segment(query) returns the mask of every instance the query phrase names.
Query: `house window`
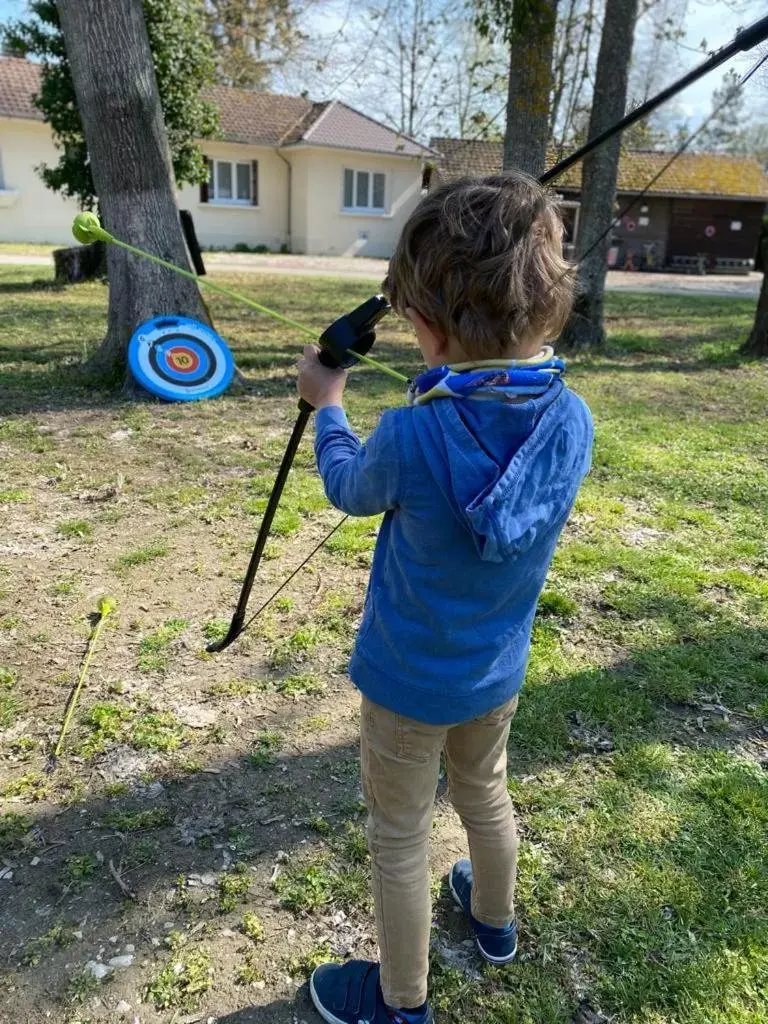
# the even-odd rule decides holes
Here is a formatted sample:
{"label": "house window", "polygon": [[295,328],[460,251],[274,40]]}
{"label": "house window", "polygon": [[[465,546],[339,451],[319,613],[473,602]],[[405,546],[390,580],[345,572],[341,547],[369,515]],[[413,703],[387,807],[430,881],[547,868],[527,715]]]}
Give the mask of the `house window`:
{"label": "house window", "polygon": [[7,185],[4,180],[2,162],[2,153],[0,153],[0,209],[11,207],[16,203],[19,197],[19,191]]}
{"label": "house window", "polygon": [[209,181],[201,188],[201,202],[240,205],[256,205],[258,201],[258,161],[236,162],[217,160],[208,158]]}
{"label": "house window", "polygon": [[575,201],[562,201],[560,204],[560,210],[563,221],[564,229],[564,233],[563,242],[565,246],[575,246],[578,236],[580,213],[580,203]]}
{"label": "house window", "polygon": [[380,213],[385,210],[386,177],[384,173],[345,168],[343,178],[343,209],[348,212],[373,212]]}

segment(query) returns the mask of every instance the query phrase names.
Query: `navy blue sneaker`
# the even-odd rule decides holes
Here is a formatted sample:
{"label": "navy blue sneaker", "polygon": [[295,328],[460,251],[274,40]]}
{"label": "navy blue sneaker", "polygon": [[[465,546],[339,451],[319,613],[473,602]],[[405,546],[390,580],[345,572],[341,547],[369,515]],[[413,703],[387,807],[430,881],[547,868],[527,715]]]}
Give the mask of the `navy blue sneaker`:
{"label": "navy blue sneaker", "polygon": [[515,958],[517,951],[517,929],[515,921],[505,928],[496,928],[482,924],[473,917],[471,907],[471,898],[473,879],[471,862],[465,859],[456,862],[450,872],[448,879],[449,886],[455,901],[465,912],[470,919],[474,930],[477,947],[482,957],[490,963],[498,965],[507,964]]}
{"label": "navy blue sneaker", "polygon": [[310,979],[310,994],[315,1007],[323,1019],[330,1024],[434,1024],[434,1018],[428,1006],[415,1012],[390,1008],[385,1004],[380,985],[380,967],[378,963],[357,960],[340,965],[324,964],[315,969]]}

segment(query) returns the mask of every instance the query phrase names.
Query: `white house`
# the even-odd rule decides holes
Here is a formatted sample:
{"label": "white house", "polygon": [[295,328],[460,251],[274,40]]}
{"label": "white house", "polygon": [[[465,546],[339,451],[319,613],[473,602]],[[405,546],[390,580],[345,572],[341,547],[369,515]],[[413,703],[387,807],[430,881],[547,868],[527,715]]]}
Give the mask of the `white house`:
{"label": "white house", "polygon": [[[436,155],[432,150],[337,101],[315,103],[305,98],[242,91],[218,85],[209,93],[221,112],[221,138],[201,143],[211,171],[207,185],[182,188],[178,194],[179,207],[191,211],[201,246],[230,247],[242,243],[311,254],[390,256],[403,224],[421,194],[423,164]],[[0,241],[69,243],[76,204],[47,190],[34,168],[43,163],[55,164],[58,157],[49,129],[31,100],[39,88],[39,66],[18,58],[0,58]]]}

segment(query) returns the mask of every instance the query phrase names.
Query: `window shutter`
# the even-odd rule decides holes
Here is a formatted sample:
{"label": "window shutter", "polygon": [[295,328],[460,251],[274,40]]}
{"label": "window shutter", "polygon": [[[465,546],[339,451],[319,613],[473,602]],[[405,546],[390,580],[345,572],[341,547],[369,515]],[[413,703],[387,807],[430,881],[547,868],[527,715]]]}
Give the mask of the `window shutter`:
{"label": "window shutter", "polygon": [[259,206],[258,177],[258,160],[252,160],[251,165],[251,204],[255,206]]}
{"label": "window shutter", "polygon": [[350,210],[354,205],[354,170],[346,168],[344,171],[343,188],[343,207]]}
{"label": "window shutter", "polygon": [[373,173],[373,192],[371,205],[374,209],[381,210],[385,209],[385,174],[381,173]]}
{"label": "window shutter", "polygon": [[206,159],[206,163],[208,170],[208,180],[200,183],[200,203],[209,203],[209,183],[212,179],[213,169],[213,162],[210,158]]}

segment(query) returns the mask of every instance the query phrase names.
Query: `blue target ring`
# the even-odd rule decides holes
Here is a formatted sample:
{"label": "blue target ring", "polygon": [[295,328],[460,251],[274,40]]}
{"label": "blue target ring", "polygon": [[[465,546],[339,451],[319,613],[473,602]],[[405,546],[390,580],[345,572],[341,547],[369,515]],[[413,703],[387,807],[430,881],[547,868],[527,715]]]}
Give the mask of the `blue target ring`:
{"label": "blue target ring", "polygon": [[186,385],[192,380],[198,383],[209,377],[213,364],[208,350],[197,342],[183,334],[174,333],[155,343],[150,357],[157,369],[172,380]]}
{"label": "blue target ring", "polygon": [[167,401],[189,401],[215,397],[223,392],[230,384],[234,375],[234,360],[224,340],[208,326],[190,318],[178,316],[164,316],[154,318],[140,325],[134,332],[129,342],[128,357],[130,371],[141,386],[151,393]]}

